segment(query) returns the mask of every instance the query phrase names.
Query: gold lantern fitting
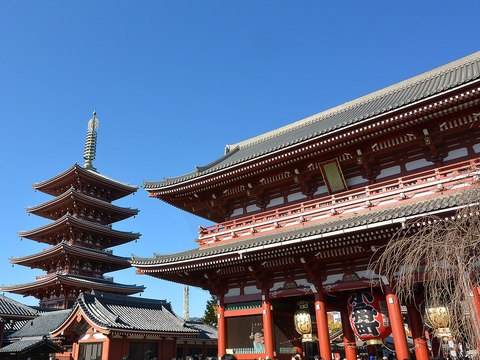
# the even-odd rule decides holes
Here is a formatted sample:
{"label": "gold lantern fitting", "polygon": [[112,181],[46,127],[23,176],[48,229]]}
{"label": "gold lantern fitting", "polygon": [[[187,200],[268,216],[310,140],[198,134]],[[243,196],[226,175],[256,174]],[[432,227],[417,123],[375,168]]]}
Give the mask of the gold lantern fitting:
{"label": "gold lantern fitting", "polygon": [[366,340],[366,344],[369,345],[379,345],[383,344],[383,343],[382,339],[378,338],[374,338],[376,339],[372,339]]}

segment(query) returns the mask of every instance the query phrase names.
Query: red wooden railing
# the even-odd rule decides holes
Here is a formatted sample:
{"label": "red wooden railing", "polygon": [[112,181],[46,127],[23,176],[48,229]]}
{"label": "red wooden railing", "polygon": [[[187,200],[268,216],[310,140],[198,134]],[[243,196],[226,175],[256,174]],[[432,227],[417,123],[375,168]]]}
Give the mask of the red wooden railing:
{"label": "red wooden railing", "polygon": [[422,196],[430,195],[436,192],[443,192],[465,187],[478,180],[478,171],[480,167],[480,157],[471,160],[449,165],[355,189],[296,204],[283,207],[205,227],[201,227],[199,231],[199,237],[196,241],[203,247],[213,245],[219,241],[230,240],[235,238],[253,236],[258,233],[272,230],[283,227],[299,225],[312,221],[319,221],[336,215],[360,212],[372,207],[385,205]]}

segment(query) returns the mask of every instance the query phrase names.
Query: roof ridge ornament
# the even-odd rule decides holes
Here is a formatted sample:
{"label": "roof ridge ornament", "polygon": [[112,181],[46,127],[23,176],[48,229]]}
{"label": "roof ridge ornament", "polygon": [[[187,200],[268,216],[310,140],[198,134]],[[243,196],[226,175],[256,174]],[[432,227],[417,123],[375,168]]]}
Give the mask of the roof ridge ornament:
{"label": "roof ridge ornament", "polygon": [[83,167],[90,170],[96,171],[96,169],[93,165],[93,161],[96,155],[97,131],[99,125],[99,121],[96,116],[96,110],[94,110],[91,118],[88,123],[87,133],[85,145],[84,150],[84,155],[83,157],[85,160]]}

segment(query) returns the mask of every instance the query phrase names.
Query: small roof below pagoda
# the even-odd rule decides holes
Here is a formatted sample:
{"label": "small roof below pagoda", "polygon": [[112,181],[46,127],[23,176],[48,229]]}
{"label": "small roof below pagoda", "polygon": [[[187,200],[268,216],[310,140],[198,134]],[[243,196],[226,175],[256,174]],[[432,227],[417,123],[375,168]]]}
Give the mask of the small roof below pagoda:
{"label": "small roof below pagoda", "polygon": [[38,311],[30,307],[20,303],[3,295],[0,295],[0,318],[6,320],[10,320],[14,319],[16,320],[23,319],[32,319],[38,315]]}
{"label": "small roof below pagoda", "polygon": [[83,204],[87,207],[94,208],[100,212],[107,213],[109,214],[109,224],[129,218],[138,214],[139,210],[117,206],[110,203],[84,194],[71,187],[62,194],[42,204],[36,206],[28,207],[27,212],[49,219],[55,220],[66,214],[65,213],[74,209],[75,205]]}
{"label": "small roof below pagoda", "polygon": [[75,187],[79,179],[103,189],[108,195],[109,200],[112,201],[122,198],[137,191],[138,187],[116,181],[98,173],[96,171],[87,169],[75,163],[74,165],[62,173],[56,176],[42,182],[34,184],[32,188],[54,196],[57,196],[63,193],[72,186]]}
{"label": "small roof below pagoda", "polygon": [[33,338],[22,339],[8,345],[4,347],[0,348],[0,353],[7,354],[26,354],[31,352],[52,353],[63,353],[64,349],[56,344],[52,341],[44,337],[31,337]]}
{"label": "small roof below pagoda", "polygon": [[97,290],[115,293],[132,295],[144,291],[145,287],[144,286],[128,285],[117,283],[103,279],[88,277],[77,275],[55,273],[57,274],[48,275],[34,282],[28,283],[2,286],[0,289],[2,291],[19,294],[26,296],[34,296],[39,292],[47,292],[62,287],[69,287],[74,288],[80,291],[87,292]]}
{"label": "small roof below pagoda", "polygon": [[12,343],[0,349],[0,353],[23,354],[38,352],[42,351],[62,353],[65,349],[55,344],[50,338],[50,332],[64,322],[71,310],[58,310],[43,313],[32,320],[27,322],[19,329],[8,336],[8,341],[11,341]]}
{"label": "small roof below pagoda", "polygon": [[52,332],[53,335],[60,334],[62,331],[69,330],[75,331],[75,328],[81,326],[77,321],[79,312],[91,324],[96,326],[97,330],[105,333],[109,332],[122,333],[155,333],[169,335],[196,337],[200,332],[196,329],[188,326],[183,320],[173,313],[170,303],[165,300],[150,299],[112,294],[95,291],[91,293],[84,293],[80,294],[74,307],[70,315],[65,322]]}
{"label": "small roof below pagoda", "polygon": [[111,267],[107,272],[125,269],[131,266],[128,258],[113,255],[109,252],[87,248],[75,245],[72,245],[65,242],[62,242],[54,246],[46,249],[41,252],[21,257],[15,257],[10,259],[11,263],[43,269],[43,267],[34,265],[39,262],[56,262],[56,258],[61,257],[63,258],[68,255],[81,258],[87,261],[92,260],[98,263],[103,263],[107,264]]}
{"label": "small roof below pagoda", "polygon": [[47,336],[52,330],[56,329],[59,325],[63,323],[72,310],[70,309],[66,310],[58,310],[45,312],[41,314],[25,325],[20,329],[13,333],[8,337],[11,339],[21,339],[38,337]]}
{"label": "small roof below pagoda", "polygon": [[[111,227],[82,219],[67,214],[53,222],[38,228],[32,230],[19,232],[20,237],[29,239],[44,243],[55,244],[59,241],[55,241],[57,233],[72,229],[78,229],[85,233],[92,233],[96,239],[101,234],[103,241],[101,245],[107,248],[132,241],[138,239],[141,235],[140,233],[126,232],[112,229]],[[51,238],[53,240],[47,240]]]}
{"label": "small roof below pagoda", "polygon": [[144,181],[144,188],[148,191],[159,191],[165,188],[196,179],[247,162],[267,156],[272,157],[272,154],[284,149],[315,139],[325,136],[331,137],[333,133],[350,126],[367,121],[379,115],[384,114],[479,79],[480,75],[480,51],[470,55],[406,80],[328,110],[319,113],[272,131],[226,147],[224,155],[204,166],[197,166],[194,171],[185,175],[169,178],[165,178],[161,181]]}

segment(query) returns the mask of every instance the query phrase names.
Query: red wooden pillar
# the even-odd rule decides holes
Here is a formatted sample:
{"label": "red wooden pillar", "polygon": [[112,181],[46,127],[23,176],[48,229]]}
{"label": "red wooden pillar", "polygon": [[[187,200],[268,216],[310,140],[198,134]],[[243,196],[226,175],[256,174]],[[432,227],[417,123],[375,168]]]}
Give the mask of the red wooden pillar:
{"label": "red wooden pillar", "polygon": [[425,334],[422,320],[421,315],[417,308],[413,305],[407,305],[407,310],[412,336],[414,343],[414,347],[415,355],[417,360],[429,360],[429,353],[427,343],[424,334]]}
{"label": "red wooden pillar", "polygon": [[225,354],[226,352],[226,322],[224,314],[225,308],[224,304],[223,297],[221,297],[218,302],[217,316],[218,322],[217,321],[218,339],[218,356],[219,358]]}
{"label": "red wooden pillar", "polygon": [[271,306],[270,300],[268,296],[268,292],[264,295],[262,295],[263,325],[265,351],[265,358],[274,359],[275,355],[274,337],[273,326],[273,322]]}
{"label": "red wooden pillar", "polygon": [[328,321],[326,305],[326,300],[325,296],[321,290],[323,286],[316,286],[319,292],[315,293],[315,312],[317,324],[318,338],[319,345],[320,349],[320,355],[323,360],[331,360],[332,355],[331,351],[329,330],[328,327]]}
{"label": "red wooden pillar", "polygon": [[351,327],[348,316],[348,312],[345,309],[341,311],[341,317],[342,329],[344,337],[344,346],[346,358],[348,360],[356,360],[357,355],[355,335]]}
{"label": "red wooden pillar", "polygon": [[474,287],[473,292],[473,300],[475,316],[472,316],[472,318],[474,329],[476,334],[477,342],[477,349],[480,353],[480,291],[479,293],[480,289],[479,287]]}
{"label": "red wooden pillar", "polygon": [[3,340],[5,324],[3,321],[0,321],[0,349],[3,345]]}
{"label": "red wooden pillar", "polygon": [[397,297],[394,293],[390,286],[385,286],[387,307],[392,329],[394,340],[395,349],[398,360],[410,359],[410,354],[408,350],[408,346],[400,305]]}

